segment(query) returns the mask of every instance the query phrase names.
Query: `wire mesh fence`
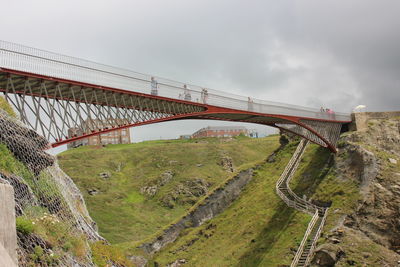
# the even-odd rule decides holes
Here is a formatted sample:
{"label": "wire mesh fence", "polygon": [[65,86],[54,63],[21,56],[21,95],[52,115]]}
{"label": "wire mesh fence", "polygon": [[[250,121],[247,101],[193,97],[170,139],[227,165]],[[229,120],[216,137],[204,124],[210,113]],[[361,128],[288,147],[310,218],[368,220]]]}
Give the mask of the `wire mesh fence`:
{"label": "wire mesh fence", "polygon": [[27,127],[18,120],[0,109],[0,182],[7,183],[13,186],[16,205],[18,240],[18,250],[19,266],[92,266],[91,253],[89,247],[88,240],[96,241],[104,239],[97,233],[95,222],[90,218],[85,203],[79,190],[69,177],[59,168],[56,158],[48,154],[44,151],[49,145],[46,139]]}

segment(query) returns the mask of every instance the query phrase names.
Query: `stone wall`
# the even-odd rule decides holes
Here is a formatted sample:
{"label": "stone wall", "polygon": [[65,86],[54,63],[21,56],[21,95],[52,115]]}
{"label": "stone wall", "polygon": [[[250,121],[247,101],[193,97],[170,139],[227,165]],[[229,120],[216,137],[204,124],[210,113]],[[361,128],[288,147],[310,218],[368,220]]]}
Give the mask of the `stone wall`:
{"label": "stone wall", "polygon": [[350,131],[362,131],[368,129],[368,121],[372,119],[388,119],[396,117],[400,117],[400,111],[392,111],[390,112],[362,112],[352,113],[351,115],[352,119],[352,123],[350,123],[349,128]]}

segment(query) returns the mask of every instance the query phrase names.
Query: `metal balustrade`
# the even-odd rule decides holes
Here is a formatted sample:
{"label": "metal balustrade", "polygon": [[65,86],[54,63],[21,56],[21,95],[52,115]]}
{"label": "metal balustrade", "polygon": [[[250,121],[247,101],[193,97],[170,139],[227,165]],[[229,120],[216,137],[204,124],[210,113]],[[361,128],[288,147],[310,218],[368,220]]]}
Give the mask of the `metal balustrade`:
{"label": "metal balustrade", "polygon": [[[124,69],[96,63],[90,61],[62,55],[46,51],[4,41],[0,41],[0,68],[15,70],[52,77],[119,89],[141,93],[149,94],[151,89],[151,75],[144,74]],[[268,114],[275,114],[317,119],[332,121],[339,121],[346,122],[351,121],[350,115],[343,113],[328,114],[317,109],[251,98],[251,102],[249,102],[247,97],[228,93],[190,84],[186,84],[191,97],[191,102],[204,102],[204,98],[202,94],[203,88],[208,90],[207,104],[222,107]],[[184,83],[171,80],[159,77],[154,77],[158,84],[158,95],[174,99],[184,99]]]}
{"label": "metal balustrade", "polygon": [[[275,127],[295,134],[336,152],[336,143],[343,124],[351,121],[350,115],[341,113],[331,114],[315,109],[280,103],[249,98],[157,77],[83,60],[7,42],[0,41],[0,90],[9,102],[15,107],[24,123],[44,136],[51,142],[53,147],[68,143],[94,135],[104,134],[119,129],[166,121],[186,119],[200,119],[221,120],[254,123]],[[157,90],[152,85],[152,78],[156,78]]]}

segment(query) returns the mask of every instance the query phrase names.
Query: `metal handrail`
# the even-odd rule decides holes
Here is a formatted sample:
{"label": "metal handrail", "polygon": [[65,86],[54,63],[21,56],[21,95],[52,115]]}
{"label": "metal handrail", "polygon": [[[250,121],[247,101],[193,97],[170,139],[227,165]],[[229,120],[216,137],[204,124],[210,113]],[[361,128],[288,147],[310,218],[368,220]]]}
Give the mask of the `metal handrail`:
{"label": "metal handrail", "polygon": [[[287,205],[296,209],[297,210],[313,215],[312,219],[309,223],[301,243],[291,264],[291,267],[297,266],[300,258],[304,251],[304,248],[314,227],[316,227],[316,223],[322,213],[325,214],[324,215],[320,222],[316,233],[312,238],[310,251],[306,258],[305,267],[310,263],[317,242],[321,234],[323,226],[325,222],[327,214],[327,208],[317,206],[297,196],[291,189],[289,185],[298,166],[301,158],[308,144],[308,140],[302,139],[292,156],[276,185],[276,192]],[[287,194],[283,193],[282,189],[286,190]]]}
{"label": "metal handrail", "polygon": [[309,224],[308,225],[307,229],[300,244],[293,260],[290,266],[291,267],[296,267],[301,256],[304,250],[304,248],[306,244],[310,234],[314,227],[316,222],[317,221],[319,217],[319,213],[318,210],[316,210]]}
{"label": "metal handrail", "polygon": [[[0,68],[9,69],[57,78],[92,84],[105,87],[109,87],[149,94],[151,89],[151,77],[154,77],[158,84],[158,95],[170,98],[177,99],[184,93],[184,83],[140,73],[120,68],[105,65],[77,58],[62,55],[13,43],[0,41]],[[282,103],[257,99],[252,99],[251,108],[247,97],[211,89],[207,89],[208,93],[207,104],[229,108],[237,109],[269,114],[275,114],[336,121],[351,121],[350,114],[344,113],[328,114],[317,109]],[[192,102],[204,102],[202,98],[202,92],[205,87],[187,84],[188,90],[191,94]]]}
{"label": "metal handrail", "polygon": [[328,207],[325,211],[324,215],[321,221],[317,232],[314,238],[310,249],[310,253],[307,258],[305,263],[305,267],[306,266],[311,263],[310,262],[312,258],[313,254],[314,256],[315,247],[319,238],[320,238],[323,227],[325,223],[328,212]]}

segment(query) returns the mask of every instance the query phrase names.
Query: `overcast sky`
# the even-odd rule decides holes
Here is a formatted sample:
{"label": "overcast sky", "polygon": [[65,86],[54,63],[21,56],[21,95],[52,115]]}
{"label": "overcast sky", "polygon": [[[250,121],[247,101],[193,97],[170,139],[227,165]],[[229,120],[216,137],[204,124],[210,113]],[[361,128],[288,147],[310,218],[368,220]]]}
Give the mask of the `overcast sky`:
{"label": "overcast sky", "polygon": [[[400,1],[392,0],[295,1],[211,0],[168,0],[150,1],[114,0],[56,1],[52,0],[18,1],[0,0],[2,8],[0,19],[0,39],[5,40],[150,74],[211,88],[267,100],[316,107],[324,106],[343,112],[350,112],[353,107],[360,104],[367,105],[367,111],[400,110]],[[225,125],[229,123],[202,121],[183,121],[133,128],[134,141],[158,138],[174,138],[180,134],[191,133],[201,127],[212,125]],[[249,128],[267,133],[266,127],[245,125]]]}

